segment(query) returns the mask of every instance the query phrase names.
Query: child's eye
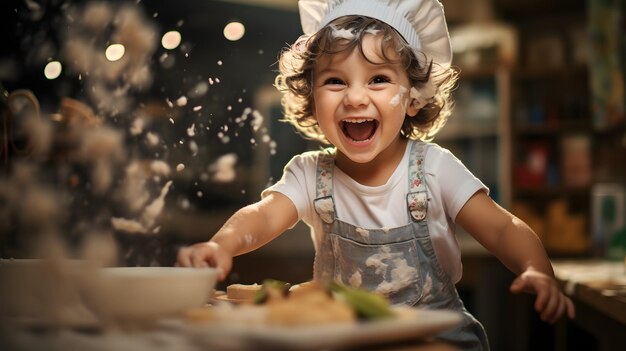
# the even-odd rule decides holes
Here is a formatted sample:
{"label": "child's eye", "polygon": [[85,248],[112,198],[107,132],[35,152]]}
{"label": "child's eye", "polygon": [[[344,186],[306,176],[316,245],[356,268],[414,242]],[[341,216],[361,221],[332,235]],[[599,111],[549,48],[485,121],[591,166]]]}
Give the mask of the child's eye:
{"label": "child's eye", "polygon": [[344,84],[343,81],[337,78],[329,78],[324,81],[324,85],[342,85]]}
{"label": "child's eye", "polygon": [[390,81],[390,79],[388,77],[384,76],[380,75],[382,76],[375,76],[371,81],[372,84],[378,84],[389,83]]}

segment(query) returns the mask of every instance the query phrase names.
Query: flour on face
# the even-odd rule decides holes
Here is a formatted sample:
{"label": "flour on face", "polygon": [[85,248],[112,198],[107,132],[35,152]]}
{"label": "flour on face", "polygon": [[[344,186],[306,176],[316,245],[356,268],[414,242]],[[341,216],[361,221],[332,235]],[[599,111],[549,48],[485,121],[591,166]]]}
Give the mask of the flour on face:
{"label": "flour on face", "polygon": [[401,85],[398,88],[398,93],[392,97],[391,101],[390,99],[390,104],[394,106],[397,106],[402,100],[405,94],[407,93],[408,89],[405,87]]}

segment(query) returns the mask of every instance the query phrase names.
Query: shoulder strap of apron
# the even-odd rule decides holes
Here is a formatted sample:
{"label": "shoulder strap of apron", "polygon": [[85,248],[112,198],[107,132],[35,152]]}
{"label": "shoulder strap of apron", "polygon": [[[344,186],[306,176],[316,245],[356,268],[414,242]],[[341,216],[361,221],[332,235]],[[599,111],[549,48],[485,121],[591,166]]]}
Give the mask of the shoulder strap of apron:
{"label": "shoulder strap of apron", "polygon": [[409,161],[408,173],[409,188],[407,196],[407,205],[409,214],[412,221],[419,222],[425,220],[428,206],[428,196],[424,180],[423,163],[425,155],[426,143],[418,141],[411,142],[411,147]]}
{"label": "shoulder strap of apron", "polygon": [[314,206],[316,211],[322,220],[326,223],[330,223],[334,222],[336,212],[333,197],[333,174],[335,155],[335,149],[329,148],[318,153],[316,176],[316,198],[314,201]]}

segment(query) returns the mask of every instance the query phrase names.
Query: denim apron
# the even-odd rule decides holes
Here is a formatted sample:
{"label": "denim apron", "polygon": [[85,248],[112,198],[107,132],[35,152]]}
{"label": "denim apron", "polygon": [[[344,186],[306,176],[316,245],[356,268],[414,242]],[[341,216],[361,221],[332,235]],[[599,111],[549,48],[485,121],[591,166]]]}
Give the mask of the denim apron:
{"label": "denim apron", "polygon": [[350,286],[358,287],[383,294],[395,305],[405,305],[428,309],[445,309],[459,311],[463,316],[463,322],[456,328],[442,333],[436,337],[465,350],[488,350],[489,346],[484,328],[465,308],[458,294],[454,284],[443,270],[437,259],[429,234],[426,218],[428,207],[428,196],[424,181],[423,166],[426,144],[422,142],[410,142],[409,191],[406,197],[408,211],[411,222],[405,226],[388,229],[363,229],[339,220],[332,196],[333,190],[334,148],[318,153],[315,210],[322,220],[324,229],[323,237],[316,251],[314,263],[314,280],[326,282],[334,280]]}

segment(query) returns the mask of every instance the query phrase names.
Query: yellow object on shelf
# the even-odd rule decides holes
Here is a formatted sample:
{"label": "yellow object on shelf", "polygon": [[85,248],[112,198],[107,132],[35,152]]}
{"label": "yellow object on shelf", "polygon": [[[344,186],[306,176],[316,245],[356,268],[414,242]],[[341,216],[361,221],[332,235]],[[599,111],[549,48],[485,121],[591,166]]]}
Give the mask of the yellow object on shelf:
{"label": "yellow object on shelf", "polygon": [[547,234],[545,244],[548,250],[563,253],[581,253],[587,250],[589,246],[589,241],[585,231],[585,219],[583,215],[573,215],[568,213],[567,204],[564,200],[558,200],[551,203],[548,208],[548,216],[546,222],[546,228]]}

